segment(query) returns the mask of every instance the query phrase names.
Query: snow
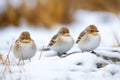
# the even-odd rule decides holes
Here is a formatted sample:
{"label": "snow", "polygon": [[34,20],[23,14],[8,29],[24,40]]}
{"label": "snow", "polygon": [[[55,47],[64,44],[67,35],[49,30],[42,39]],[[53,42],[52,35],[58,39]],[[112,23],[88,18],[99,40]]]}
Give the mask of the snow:
{"label": "snow", "polygon": [[[38,28],[28,27],[31,25],[24,24],[20,24],[22,25],[18,28],[11,26],[8,27],[0,30],[0,37],[1,35],[0,44],[1,42],[0,48],[0,52],[3,56],[3,58],[5,58],[12,43],[13,45],[14,43],[19,36],[22,31],[29,31],[31,34],[31,36],[35,41],[37,45],[37,52],[35,56],[33,57],[31,62],[27,60],[25,61],[25,65],[19,65],[21,66],[16,65],[18,59],[15,58],[11,49],[10,56],[9,56],[11,64],[9,65],[5,65],[1,64],[0,67],[0,73],[4,73],[0,75],[0,80],[119,80],[120,78],[120,64],[115,63],[111,63],[108,61],[99,57],[94,54],[87,52],[82,53],[76,44],[73,47],[68,53],[69,55],[63,58],[58,57],[56,52],[51,50],[49,51],[44,51],[43,50],[41,59],[39,61],[39,58],[41,51],[40,51],[43,46],[46,47],[50,40],[53,35],[57,33],[61,26],[68,26],[69,30],[75,41],[80,33],[87,25],[94,24],[97,26],[101,36],[101,43],[99,47],[95,50],[97,54],[101,54],[108,57],[120,59],[120,48],[118,47],[113,47],[116,42],[115,41],[113,33],[117,34],[116,35],[119,40],[120,27],[119,29],[120,23],[120,21],[114,14],[101,12],[79,11],[75,13],[75,22],[69,25],[56,25],[56,27],[49,30],[44,28]],[[107,65],[99,69],[97,66],[98,63],[101,63]],[[13,72],[9,72],[9,68],[11,71]],[[16,0],[11,0],[14,1]]]}

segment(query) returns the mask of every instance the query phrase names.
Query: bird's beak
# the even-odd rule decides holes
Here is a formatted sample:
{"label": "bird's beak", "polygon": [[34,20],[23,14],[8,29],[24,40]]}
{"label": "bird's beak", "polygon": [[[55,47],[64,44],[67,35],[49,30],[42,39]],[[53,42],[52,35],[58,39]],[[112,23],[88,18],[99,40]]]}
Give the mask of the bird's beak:
{"label": "bird's beak", "polygon": [[98,30],[95,32],[100,32]]}

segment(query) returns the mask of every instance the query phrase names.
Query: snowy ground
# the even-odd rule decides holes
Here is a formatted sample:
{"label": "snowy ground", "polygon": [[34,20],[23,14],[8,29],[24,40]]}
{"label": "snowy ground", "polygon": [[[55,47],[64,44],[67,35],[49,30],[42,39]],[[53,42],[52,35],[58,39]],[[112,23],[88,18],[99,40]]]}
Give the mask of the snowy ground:
{"label": "snowy ground", "polygon": [[[103,59],[95,55],[88,52],[82,53],[81,52],[78,48],[76,44],[74,46],[68,53],[69,54],[73,52],[78,51],[79,52],[75,53],[63,58],[58,57],[55,51],[46,51],[42,52],[42,56],[40,60],[39,61],[40,49],[44,46],[42,45],[46,46],[49,42],[52,36],[57,33],[61,26],[65,26],[63,25],[56,25],[56,27],[50,30],[49,30],[42,28],[36,28],[38,29],[27,27],[30,25],[23,24],[22,23],[20,28],[16,28],[12,26],[0,30],[0,37],[1,35],[0,42],[0,53],[2,53],[3,57],[6,57],[6,53],[7,54],[10,47],[15,41],[18,37],[22,31],[28,31],[30,32],[32,37],[35,41],[37,45],[37,52],[35,56],[33,57],[31,62],[27,61],[25,61],[25,65],[23,66],[17,66],[15,62],[18,60],[13,56],[12,49],[10,55],[10,59],[11,63],[10,66],[7,66],[0,64],[0,74],[0,80],[120,80],[120,65],[119,61],[117,62],[112,62],[108,60]],[[99,31],[100,31],[101,39],[102,40],[100,45],[95,51],[99,54],[112,58],[120,59],[120,47],[116,47],[114,46],[118,46],[115,38],[114,35],[115,34],[119,41],[120,35],[120,21],[114,14],[108,13],[93,12],[85,11],[77,11],[75,15],[75,22],[69,25],[67,25],[75,41],[76,41],[77,38],[80,32],[88,25],[93,24],[97,26]],[[97,64],[101,64],[99,63],[103,63],[107,66],[105,66],[101,68],[97,68]],[[11,72],[8,72],[10,68]]]}

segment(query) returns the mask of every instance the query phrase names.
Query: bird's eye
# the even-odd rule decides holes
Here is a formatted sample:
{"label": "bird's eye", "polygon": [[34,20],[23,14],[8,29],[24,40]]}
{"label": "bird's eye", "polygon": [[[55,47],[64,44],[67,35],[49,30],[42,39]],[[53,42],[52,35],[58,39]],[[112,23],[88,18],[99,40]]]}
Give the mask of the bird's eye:
{"label": "bird's eye", "polygon": [[88,30],[91,32],[93,32],[93,30]]}

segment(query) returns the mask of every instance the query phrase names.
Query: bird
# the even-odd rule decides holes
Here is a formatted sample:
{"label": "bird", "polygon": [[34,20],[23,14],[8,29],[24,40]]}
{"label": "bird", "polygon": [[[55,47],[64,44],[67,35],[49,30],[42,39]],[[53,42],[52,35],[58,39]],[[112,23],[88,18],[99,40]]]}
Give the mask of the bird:
{"label": "bird", "polygon": [[101,39],[99,32],[97,28],[98,27],[92,24],[90,25],[89,25],[80,33],[76,42],[76,43],[81,51],[83,52],[86,51],[90,51],[88,52],[92,51],[92,53],[95,53],[94,50],[95,49],[99,46]]}
{"label": "bird", "polygon": [[56,51],[59,57],[62,57],[63,54],[67,54],[65,53],[70,50],[73,46],[74,45],[74,41],[71,35],[70,34],[70,33],[67,27],[62,27],[58,32],[58,33],[53,36],[48,45],[48,46],[51,50]]}
{"label": "bird", "polygon": [[[34,41],[31,37],[30,33],[26,31],[25,31],[21,33],[19,37],[16,41],[14,45],[13,52],[15,57],[19,59],[19,62],[22,60],[23,60],[24,63],[24,59],[25,60],[29,59],[31,62],[31,58],[36,54],[36,49],[37,49],[36,45]],[[18,63],[18,64],[19,64],[19,63]]]}

